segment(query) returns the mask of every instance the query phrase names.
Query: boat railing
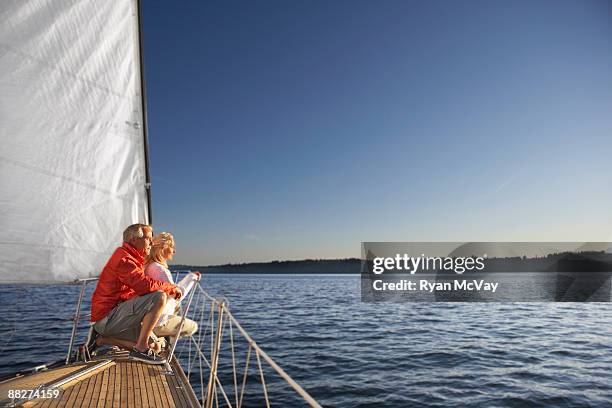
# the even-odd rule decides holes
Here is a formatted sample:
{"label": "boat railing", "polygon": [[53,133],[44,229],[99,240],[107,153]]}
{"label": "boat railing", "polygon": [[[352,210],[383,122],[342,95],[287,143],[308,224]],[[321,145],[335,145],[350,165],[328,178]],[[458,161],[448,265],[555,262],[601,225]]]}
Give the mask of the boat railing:
{"label": "boat railing", "polygon": [[[289,387],[294,391],[290,397],[301,401],[311,407],[320,407],[316,400],[306,391],[261,348],[232,314],[229,307],[229,301],[225,298],[216,298],[207,293],[198,280],[181,305],[180,315],[183,317],[176,333],[180,333],[187,318],[197,322],[198,330],[192,336],[180,338],[172,337],[167,358],[166,375],[174,375],[170,365],[174,357],[181,364],[189,381],[198,392],[203,408],[222,407],[241,408],[248,398],[253,399],[247,404],[270,407],[273,391],[283,393],[282,398],[287,398],[287,392],[283,388]],[[74,345],[81,304],[87,283],[95,279],[81,280],[81,289],[76,312],[73,319],[73,333],[70,340],[68,362]]]}

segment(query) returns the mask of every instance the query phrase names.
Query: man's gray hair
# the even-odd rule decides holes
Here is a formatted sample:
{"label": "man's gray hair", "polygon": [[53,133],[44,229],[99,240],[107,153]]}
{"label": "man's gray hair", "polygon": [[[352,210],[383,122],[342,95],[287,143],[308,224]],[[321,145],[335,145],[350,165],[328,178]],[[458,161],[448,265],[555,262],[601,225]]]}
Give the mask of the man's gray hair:
{"label": "man's gray hair", "polygon": [[144,231],[147,230],[152,232],[152,227],[146,224],[134,224],[129,226],[124,230],[123,235],[123,242],[130,242],[135,239],[144,237]]}

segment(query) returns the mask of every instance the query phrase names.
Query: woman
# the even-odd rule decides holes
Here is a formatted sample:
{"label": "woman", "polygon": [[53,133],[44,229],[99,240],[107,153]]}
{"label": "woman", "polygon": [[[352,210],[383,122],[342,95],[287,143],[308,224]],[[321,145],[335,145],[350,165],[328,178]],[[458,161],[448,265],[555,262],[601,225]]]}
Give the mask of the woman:
{"label": "woman", "polygon": [[[145,261],[145,274],[151,278],[156,280],[174,283],[172,276],[168,268],[167,261],[171,260],[176,251],[173,237],[170,233],[162,232],[154,237],[151,250]],[[156,336],[169,336],[174,337],[180,325],[182,317],[176,315],[174,309],[176,304],[172,302],[168,302],[165,309],[153,331]],[[197,323],[186,317],[179,337],[193,335],[198,329]],[[189,279],[184,279],[177,285],[183,290],[183,297],[188,289],[180,284],[192,279],[196,276],[199,277],[199,272],[195,272]]]}

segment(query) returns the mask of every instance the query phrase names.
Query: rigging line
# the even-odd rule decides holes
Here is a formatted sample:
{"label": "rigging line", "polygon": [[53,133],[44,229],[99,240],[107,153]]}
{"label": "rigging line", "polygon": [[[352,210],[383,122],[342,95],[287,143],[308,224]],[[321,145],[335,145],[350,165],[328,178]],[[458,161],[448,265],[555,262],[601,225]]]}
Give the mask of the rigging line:
{"label": "rigging line", "polygon": [[[201,357],[209,368],[211,367],[211,365],[207,358],[197,346],[197,343],[195,346],[195,352],[197,352],[200,357],[201,355]],[[195,340],[191,335],[190,340],[190,344],[191,346],[191,342],[195,343]],[[201,390],[202,394],[204,389],[202,386]],[[204,401],[204,396],[203,394],[202,397],[202,401]],[[202,373],[201,367],[200,370]]]}
{"label": "rigging line", "polygon": [[187,374],[187,378],[190,379],[192,363],[191,352],[191,343],[189,343],[189,353],[188,357],[189,365],[189,369]]}
{"label": "rigging line", "polygon": [[[217,359],[220,357],[223,338],[225,335],[224,328],[225,330],[229,321],[225,320],[227,321],[223,322],[221,327],[218,328],[221,330],[221,336],[219,339],[219,347],[217,353]],[[218,382],[222,392],[227,399],[225,391],[220,383],[215,372],[215,373],[211,373],[216,381]],[[223,318],[223,309],[217,315],[219,320]],[[213,332],[211,329],[211,340],[210,340],[213,345]],[[211,322],[211,327],[214,327],[214,322]],[[215,388],[215,398],[217,398],[216,391],[216,385]],[[211,350],[211,360],[213,355]],[[209,366],[212,370],[212,368],[209,362]],[[218,400],[216,400],[216,401],[218,405]],[[231,406],[231,402],[229,405]],[[212,309],[212,303],[211,306]]]}
{"label": "rigging line", "polygon": [[[195,348],[198,352],[197,356],[200,356],[204,358],[204,362],[210,367],[210,362],[209,364],[208,360],[202,351],[204,349],[201,343],[202,339],[201,337],[202,333],[201,331],[197,334],[199,335],[197,343],[193,336],[190,336]],[[202,300],[202,306],[203,306],[201,314],[203,316],[206,306],[207,302],[203,299]],[[192,368],[195,364],[195,355],[193,360],[189,362],[189,370],[191,371]],[[206,339],[206,335],[204,335],[204,340]]]}
{"label": "rigging line", "polygon": [[223,330],[222,332],[220,341],[222,345],[223,338],[226,337],[227,326],[230,319],[229,318],[225,320],[224,325],[222,329]]}
{"label": "rigging line", "polygon": [[202,401],[204,401],[204,395],[203,391],[204,389],[204,385],[202,363],[202,359],[200,354],[198,353],[199,364],[200,382],[200,388],[202,397]]}
{"label": "rigging line", "polygon": [[234,325],[230,324],[230,338],[231,346],[232,362],[233,370],[234,388],[236,407],[238,404],[238,392],[237,375],[236,362],[235,351],[233,333],[233,326]]}
{"label": "rigging line", "polygon": [[198,332],[198,339],[196,342],[196,347],[201,350],[203,349],[202,344],[205,340],[206,335],[202,336],[203,329],[205,328],[204,321],[204,311],[205,313],[207,303],[205,298],[202,296],[200,297],[201,301],[200,317],[198,321],[198,322],[200,330]]}
{"label": "rigging line", "polygon": [[[216,373],[214,373],[214,377],[227,403],[231,408],[232,406],[222,384],[220,382]],[[222,329],[222,333],[220,341],[220,344],[222,344],[223,338],[227,329],[227,327],[228,323],[231,331],[231,324],[227,318],[225,322],[224,322],[224,326]],[[232,360],[234,368],[234,379],[236,378],[235,369],[235,361],[234,356],[232,356]],[[224,312],[225,311],[221,311],[221,317]],[[237,391],[235,387],[236,393]]]}
{"label": "rigging line", "polygon": [[[209,315],[207,319],[207,323],[206,325],[202,324],[202,327],[204,327],[204,331],[203,336],[201,330],[199,334],[200,336],[198,339],[198,343],[201,347],[202,346],[204,345],[209,328],[212,330],[213,320],[213,305],[211,302],[211,305]],[[207,304],[205,299],[203,300],[204,306],[204,308],[202,312],[203,313]],[[201,320],[202,322],[203,324],[203,320]]]}
{"label": "rigging line", "polygon": [[[189,375],[191,373],[195,367],[196,358],[199,358],[199,351],[200,353],[199,347],[195,340],[193,336],[189,336],[190,339],[189,344],[188,370]],[[193,345],[194,349],[194,351],[193,358],[191,352],[192,348]],[[195,308],[191,310],[194,314],[195,313]],[[196,301],[197,302],[199,299],[199,297]],[[197,303],[196,303],[196,307],[197,307]],[[201,373],[201,369],[200,367],[200,371]]]}
{"label": "rigging line", "polygon": [[[209,368],[211,368],[211,364],[210,363],[206,357],[203,352],[196,347],[196,351],[202,356],[202,358],[208,367]],[[192,341],[196,341],[194,340],[192,339]]]}
{"label": "rigging line", "polygon": [[[186,346],[181,347],[177,357],[180,361],[182,354],[185,348],[189,349],[188,350],[188,369],[186,375],[188,380],[190,379],[191,373],[191,366],[192,362],[191,353],[191,342],[188,342],[190,343]],[[180,338],[180,333],[178,333],[174,341],[178,346],[178,342]],[[179,312],[181,309],[181,307],[179,302],[178,306]],[[175,309],[175,314],[176,312],[176,307]]]}
{"label": "rigging line", "polygon": [[[181,338],[180,333],[177,333],[177,335],[175,338],[174,343],[176,344],[175,351],[176,355],[177,353],[177,358],[180,360],[184,351],[186,347],[184,342],[179,343],[179,339]],[[173,314],[173,316],[180,316],[183,314],[183,310],[180,301],[176,304]],[[177,282],[177,279],[175,279],[174,282]],[[186,319],[189,316],[185,315]]]}
{"label": "rigging line", "polygon": [[[202,335],[201,331],[199,331],[199,335],[197,343],[193,337],[192,335],[191,338],[193,341],[195,346],[198,350],[202,350],[203,348],[201,343],[200,342],[202,339],[201,335]],[[187,361],[189,361],[189,365],[188,370],[191,371],[192,367],[192,366],[195,362],[195,360],[192,361],[191,359]],[[202,315],[206,305],[205,300],[206,299],[202,299],[202,303],[204,307],[203,309],[202,307]],[[205,335],[204,333],[204,341],[205,339],[206,333]],[[202,325],[199,326],[202,327]],[[190,345],[191,347],[191,342]]]}
{"label": "rigging line", "polygon": [[[202,329],[204,326],[204,313],[206,309],[206,300],[201,294],[197,294],[200,296],[198,299],[200,306],[201,304],[200,313],[200,317],[198,321],[199,326],[200,330],[198,332],[198,339],[197,343],[200,344],[202,336]],[[195,311],[194,313],[194,318],[195,316]]]}
{"label": "rigging line", "polygon": [[230,408],[234,408],[233,407],[222,385],[219,380],[217,375],[215,373],[215,380],[226,402]]}
{"label": "rigging line", "polygon": [[200,386],[200,390],[201,400],[204,404],[205,398],[205,388],[203,386],[203,379],[201,379]]}
{"label": "rigging line", "polygon": [[214,342],[213,340],[215,336],[214,329],[215,331],[214,322],[214,318],[215,314],[214,310],[214,306],[211,302],[211,317],[210,326],[211,324],[210,331],[210,353],[211,359],[214,354],[213,352],[214,346]]}
{"label": "rigging line", "polygon": [[195,361],[197,354],[198,349],[197,344],[194,349],[194,354],[192,358],[191,354],[192,342],[189,342],[189,355],[187,359],[188,365],[187,378],[190,378],[192,370],[192,368],[195,368]]}
{"label": "rigging line", "polygon": [[[178,350],[177,357],[180,360],[183,353],[186,347],[184,344],[185,343],[182,343],[182,347]],[[198,303],[199,299],[198,297],[196,300],[196,307],[197,305],[197,301]],[[201,334],[200,330],[198,330],[198,334],[200,335]],[[174,341],[178,341],[179,337]],[[180,309],[180,304],[178,306]],[[197,327],[200,328],[200,327],[201,326]],[[176,278],[175,281],[177,280]],[[192,335],[191,337],[193,337]],[[189,360],[188,361],[189,363]]]}
{"label": "rigging line", "polygon": [[259,355],[259,352],[256,348],[256,355],[257,361],[259,368],[262,385],[265,398],[266,402],[266,408],[270,408],[270,405],[268,395],[267,388],[263,371]]}
{"label": "rigging line", "polygon": [[239,408],[243,405],[242,404],[244,393],[246,386],[248,374],[248,370],[250,359],[252,347],[252,346],[249,342],[249,347],[247,353],[246,361],[245,365],[245,369],[243,377],[243,382],[240,395],[240,401],[238,407]]}

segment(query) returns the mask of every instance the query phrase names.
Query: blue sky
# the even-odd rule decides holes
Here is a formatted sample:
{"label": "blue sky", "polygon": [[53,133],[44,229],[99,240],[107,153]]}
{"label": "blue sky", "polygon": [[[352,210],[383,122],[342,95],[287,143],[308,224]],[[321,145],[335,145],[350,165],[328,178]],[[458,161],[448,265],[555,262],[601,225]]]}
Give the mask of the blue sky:
{"label": "blue sky", "polygon": [[143,2],[144,33],[154,219],[155,229],[173,232],[177,241],[176,262],[194,264],[360,256],[360,241],[601,241],[612,240],[612,3],[604,1],[291,1],[243,1]]}

